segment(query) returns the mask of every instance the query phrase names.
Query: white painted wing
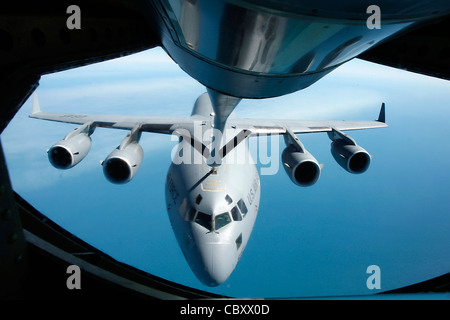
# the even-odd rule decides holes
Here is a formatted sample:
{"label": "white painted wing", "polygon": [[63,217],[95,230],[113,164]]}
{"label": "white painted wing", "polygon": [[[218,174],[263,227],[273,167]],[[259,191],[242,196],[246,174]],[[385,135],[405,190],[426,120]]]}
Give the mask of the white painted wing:
{"label": "white painted wing", "polygon": [[100,127],[122,129],[131,130],[139,125],[141,131],[169,134],[179,128],[192,128],[194,119],[190,117],[156,117],[126,116],[104,115],[71,114],[62,113],[35,112],[28,117],[33,118],[59,122],[78,124],[92,123],[95,127]]}
{"label": "white painted wing", "polygon": [[[136,116],[114,115],[99,115],[54,113],[44,112],[40,110],[38,101],[35,94],[33,105],[33,111],[30,117],[32,118],[83,125],[81,124],[91,123],[97,127],[111,128],[131,130],[140,125],[140,131],[147,132],[170,134],[179,129],[192,130],[195,125],[199,125],[206,124],[206,118],[200,116],[184,117],[156,117]],[[308,120],[293,120],[259,119],[229,118],[227,122],[227,126],[251,132],[251,135],[262,134],[285,134],[288,129],[295,133],[329,132],[333,129],[341,131],[366,129],[386,127],[385,120],[385,109],[383,104],[381,108],[378,120],[372,121],[318,120],[320,121]]]}
{"label": "white painted wing", "polygon": [[232,118],[228,119],[228,124],[238,129],[246,129],[252,131],[252,134],[285,134],[288,128],[294,133],[331,132],[333,129],[341,131],[352,130],[359,130],[366,129],[387,127],[385,120],[385,105],[383,103],[377,120],[371,121],[357,121],[335,120],[289,120],[267,119],[254,119]]}
{"label": "white painted wing", "polygon": [[248,119],[229,119],[229,124],[236,127],[238,129],[247,129],[252,131],[252,134],[282,134],[286,133],[286,128],[289,128],[292,132],[301,134],[302,133],[325,132],[330,132],[333,128],[340,131],[353,130],[357,130],[387,127],[386,123],[378,121],[351,121],[329,120],[322,121],[294,120]]}

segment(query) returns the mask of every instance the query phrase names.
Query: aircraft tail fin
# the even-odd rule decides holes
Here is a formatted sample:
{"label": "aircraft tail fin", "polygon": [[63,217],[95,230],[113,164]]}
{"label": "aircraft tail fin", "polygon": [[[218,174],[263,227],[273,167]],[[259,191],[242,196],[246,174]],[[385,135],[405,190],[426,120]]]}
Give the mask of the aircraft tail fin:
{"label": "aircraft tail fin", "polygon": [[213,110],[212,106],[208,93],[204,93],[197,99],[194,105],[191,116],[196,116],[209,117]]}
{"label": "aircraft tail fin", "polygon": [[383,102],[381,106],[380,112],[378,117],[377,121],[384,123],[385,123],[385,103]]}

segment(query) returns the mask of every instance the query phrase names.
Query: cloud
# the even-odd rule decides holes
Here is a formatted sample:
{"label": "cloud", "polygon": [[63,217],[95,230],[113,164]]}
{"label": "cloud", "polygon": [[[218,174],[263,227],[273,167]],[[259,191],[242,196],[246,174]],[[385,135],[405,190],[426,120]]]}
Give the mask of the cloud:
{"label": "cloud", "polygon": [[448,90],[448,81],[430,77],[357,59],[354,59],[335,70],[308,88],[280,97],[261,100],[243,100],[236,110],[236,116],[245,117],[265,118],[318,120],[323,119],[370,120],[376,118],[382,102],[386,102],[389,113],[408,107],[408,112],[421,112],[424,104],[437,103],[444,105],[445,95]]}
{"label": "cloud", "polygon": [[38,91],[41,107],[44,111],[104,114],[151,115],[167,114],[168,108],[165,106],[168,100],[172,97],[179,103],[178,107],[169,109],[176,114],[179,111],[184,111],[184,115],[189,115],[192,104],[180,103],[181,99],[176,96],[187,96],[190,92],[195,91],[202,92],[195,83],[188,81],[182,77],[174,77],[167,80],[161,79],[153,79],[120,81],[97,83],[95,86],[91,85],[80,85],[68,88],[50,89],[43,88]]}
{"label": "cloud", "polygon": [[374,64],[369,66],[365,65],[364,77],[361,77],[359,63],[348,62],[350,65],[342,69],[338,69],[307,88],[284,96],[261,100],[243,100],[236,111],[236,115],[243,117],[273,117],[279,119],[302,119],[306,120],[335,119],[340,119],[357,120],[361,114],[371,114],[371,119],[378,115],[378,111],[381,104],[386,98],[386,94],[378,85],[372,86],[373,79],[367,76],[366,71],[369,74],[379,73],[382,67]]}
{"label": "cloud", "polygon": [[140,77],[152,76],[152,74],[163,72],[167,75],[181,71],[180,70],[179,66],[167,55],[163,49],[157,47],[152,49],[130,55],[85,66],[56,73],[45,75],[46,78],[51,80],[56,79],[63,80],[68,79],[79,82],[80,79],[85,78],[102,78],[105,76],[113,74],[118,75],[127,76],[131,74],[139,74]]}
{"label": "cloud", "polygon": [[37,91],[40,99],[42,110],[59,112],[138,114],[158,115],[162,114],[166,115],[169,106],[174,115],[189,115],[195,99],[189,99],[193,92],[199,95],[206,89],[182,71],[161,49],[156,48],[145,52],[89,66],[44,76]]}

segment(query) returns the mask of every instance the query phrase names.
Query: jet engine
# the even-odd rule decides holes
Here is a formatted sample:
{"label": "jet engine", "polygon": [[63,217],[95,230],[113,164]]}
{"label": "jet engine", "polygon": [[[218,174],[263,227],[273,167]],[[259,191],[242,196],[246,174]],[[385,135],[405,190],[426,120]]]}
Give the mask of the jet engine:
{"label": "jet engine", "polygon": [[138,127],[131,131],[118,147],[110,153],[106,159],[102,163],[104,175],[111,182],[117,184],[123,184],[132,180],[136,174],[143,160],[143,149],[139,144],[139,140],[141,135],[140,128]]}
{"label": "jet engine", "polygon": [[359,174],[365,172],[369,168],[371,160],[371,156],[366,150],[359,146],[342,139],[336,139],[331,144],[331,152],[334,158],[339,165],[347,171],[354,174]]}
{"label": "jet engine", "polygon": [[91,140],[90,135],[94,132],[94,127],[90,124],[86,124],[79,127],[73,131],[66,135],[64,139],[56,143],[51,147],[47,151],[50,163],[56,168],[61,169],[67,169],[71,168],[83,160],[90,150],[91,146]]}
{"label": "jet engine", "polygon": [[109,156],[106,158],[102,164],[105,177],[111,182],[117,184],[123,184],[128,182],[133,179],[137,172],[142,162],[143,158],[143,149],[139,144],[135,142],[128,145],[122,149],[118,148],[111,152]]}
{"label": "jet engine", "polygon": [[310,186],[316,183],[320,176],[321,169],[319,164],[315,158],[307,151],[304,149],[301,151],[292,144],[287,146],[284,150],[282,154],[282,161],[287,174],[294,183],[300,186]]}
{"label": "jet engine", "polygon": [[[346,134],[340,131],[333,128],[328,134],[329,138],[332,140],[331,147],[331,152],[334,158],[339,165],[347,171],[354,174],[359,174],[365,172],[369,168],[371,160],[371,156],[366,150],[361,147],[357,145],[355,140]],[[384,107],[382,107],[382,111],[384,112]],[[383,121],[384,119],[384,113],[383,115]],[[380,115],[381,118],[381,112]]]}

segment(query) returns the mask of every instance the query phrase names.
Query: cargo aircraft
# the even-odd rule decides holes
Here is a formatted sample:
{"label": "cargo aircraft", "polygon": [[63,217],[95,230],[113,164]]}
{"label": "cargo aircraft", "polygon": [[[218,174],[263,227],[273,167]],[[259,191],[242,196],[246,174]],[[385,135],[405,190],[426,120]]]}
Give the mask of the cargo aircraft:
{"label": "cargo aircraft", "polygon": [[[249,150],[248,138],[266,134],[283,135],[286,146],[281,156],[283,166],[288,176],[296,185],[305,187],[313,185],[319,178],[322,166],[308,151],[295,134],[326,132],[331,140],[331,152],[337,163],[350,173],[359,174],[367,170],[371,161],[371,155],[342,131],[385,127],[385,108],[383,103],[377,121],[322,121],[267,119],[251,119],[228,117],[240,100],[209,89],[195,101],[191,115],[186,117],[153,117],[51,113],[41,111],[37,98],[34,94],[32,118],[75,124],[80,125],[47,150],[50,163],[58,169],[69,169],[79,163],[88,153],[91,147],[91,136],[97,127],[128,130],[129,132],[117,148],[112,151],[101,164],[106,178],[112,183],[125,184],[134,178],[143,160],[143,150],[139,143],[142,132],[172,134],[179,137],[179,142],[166,178],[166,201],[169,217],[178,243],[192,271],[200,281],[209,286],[221,285],[227,279],[235,268],[249,240],[258,212],[260,200],[260,178]],[[227,110],[218,115],[215,110]]]}
{"label": "cargo aircraft", "polygon": [[[257,99],[281,96],[307,88],[352,59],[356,58],[435,77],[450,79],[450,63],[448,46],[450,19],[450,1],[438,0],[342,0],[338,1],[322,0],[95,0],[73,2],[66,0],[45,0],[26,3],[9,1],[7,10],[0,21],[0,65],[3,77],[0,122],[0,133],[38,86],[42,75],[79,67],[158,47],[162,48],[183,71],[208,89],[213,110],[210,114],[195,111],[191,117],[173,119],[96,117],[72,115],[51,115],[57,119],[81,125],[48,154],[55,167],[72,167],[85,156],[90,146],[90,136],[98,126],[128,129],[131,133],[103,164],[106,176],[115,182],[128,181],[136,172],[143,155],[137,141],[142,131],[172,133],[181,136],[179,160],[199,156],[207,164],[198,165],[198,159],[188,166],[183,160],[178,166],[172,165],[168,180],[171,190],[168,195],[175,198],[168,207],[170,213],[179,208],[194,208],[184,226],[200,228],[203,215],[196,212],[210,213],[209,237],[224,236],[226,230],[247,224],[260,195],[251,188],[255,179],[244,186],[248,189],[225,200],[231,202],[225,211],[236,207],[243,220],[229,222],[223,227],[212,218],[212,210],[207,208],[207,198],[215,195],[223,200],[219,186],[241,190],[240,183],[252,179],[251,171],[236,177],[239,183],[232,183],[221,176],[238,170],[238,166],[229,165],[230,158],[245,152],[247,137],[271,132],[284,135],[287,146],[283,156],[284,167],[296,184],[309,185],[320,175],[316,163],[294,135],[298,133],[326,131],[332,140],[332,152],[347,170],[354,173],[360,172],[368,166],[370,159],[343,131],[358,128],[358,124],[350,122],[317,123],[296,121],[226,119],[227,115],[241,98]],[[50,253],[55,258],[49,269],[56,267],[62,256],[45,250],[41,242],[25,239],[20,224],[16,222],[15,233],[19,239],[11,245],[18,254],[5,255],[5,266],[0,273],[0,278],[9,279],[0,291],[16,296],[17,287],[8,283],[22,283],[26,268],[18,268],[17,261],[20,256],[21,266],[32,266]],[[182,246],[190,264],[211,285],[218,284],[225,276],[218,276],[228,265],[219,270],[216,263],[213,271],[212,256],[192,262],[196,257],[207,257],[207,247],[193,247],[198,240],[191,231],[187,231]],[[203,144],[189,132],[205,132],[213,125],[237,136],[223,145],[233,146],[235,140],[242,142],[235,148],[222,149],[222,145]],[[61,234],[48,227],[49,219],[43,219],[37,226],[24,224],[23,229],[42,236],[58,248],[64,247]],[[150,284],[152,298],[166,298],[178,284],[163,284],[158,278],[157,285]],[[195,201],[189,196],[181,207],[185,195],[178,190],[180,182],[187,183],[195,170],[204,170],[205,174],[188,188],[189,195],[196,194]],[[112,283],[109,277],[111,270],[102,263],[89,262],[101,271],[92,278],[102,278],[102,283]],[[176,294],[181,297],[211,297],[212,293],[198,292],[182,287]],[[126,269],[115,273],[127,277],[132,289],[136,283],[133,270]],[[46,277],[41,285],[35,285],[36,277],[27,277],[27,288],[50,287]],[[68,291],[56,286],[49,290],[51,297],[65,295]],[[244,248],[247,235],[235,240],[239,255]],[[26,241],[40,248],[32,255],[27,255]],[[377,121],[369,122],[369,127],[383,126],[384,110]],[[10,234],[10,222],[0,220],[1,229]],[[3,196],[0,202],[6,208],[16,201]],[[101,294],[111,296],[115,285],[105,287]],[[212,191],[214,178],[222,183]],[[36,111],[34,117],[49,115]],[[174,177],[181,174],[188,170],[191,174]],[[89,291],[82,290],[83,294],[89,297]]]}

